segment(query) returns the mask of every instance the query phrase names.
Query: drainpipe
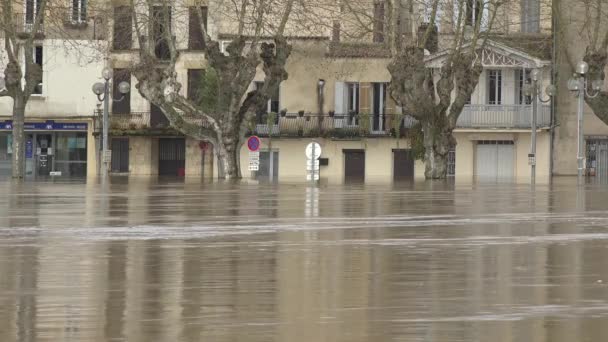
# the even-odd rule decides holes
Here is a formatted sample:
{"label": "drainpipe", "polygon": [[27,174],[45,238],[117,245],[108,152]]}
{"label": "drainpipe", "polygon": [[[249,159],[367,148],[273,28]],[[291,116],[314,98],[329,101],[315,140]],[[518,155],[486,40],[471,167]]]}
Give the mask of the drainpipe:
{"label": "drainpipe", "polygon": [[[551,96],[551,103],[550,107],[551,111],[550,122],[550,163],[549,168],[550,174],[550,178],[549,180],[551,185],[553,180],[554,170],[555,137],[556,117],[556,96]],[[557,77],[557,70],[556,66],[557,60],[557,50],[556,46],[557,42],[556,35],[557,34],[556,25],[557,20],[555,8],[556,4],[552,3],[552,53],[551,76],[551,84],[555,84]],[[556,90],[558,88],[556,84]]]}

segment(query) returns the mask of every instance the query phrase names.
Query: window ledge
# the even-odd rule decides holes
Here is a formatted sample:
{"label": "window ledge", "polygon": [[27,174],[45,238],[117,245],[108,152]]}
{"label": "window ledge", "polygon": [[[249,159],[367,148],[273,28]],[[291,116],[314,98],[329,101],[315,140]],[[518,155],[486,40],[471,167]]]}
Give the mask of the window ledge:
{"label": "window ledge", "polygon": [[35,100],[44,100],[46,99],[46,95],[42,94],[32,94],[30,97],[30,99]]}

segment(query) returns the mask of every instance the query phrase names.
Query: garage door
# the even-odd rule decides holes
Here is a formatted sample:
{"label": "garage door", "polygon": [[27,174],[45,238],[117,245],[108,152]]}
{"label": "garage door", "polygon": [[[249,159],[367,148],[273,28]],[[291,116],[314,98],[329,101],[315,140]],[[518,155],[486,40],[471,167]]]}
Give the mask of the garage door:
{"label": "garage door", "polygon": [[506,179],[514,177],[515,159],[514,141],[477,141],[476,166],[476,175],[481,178]]}

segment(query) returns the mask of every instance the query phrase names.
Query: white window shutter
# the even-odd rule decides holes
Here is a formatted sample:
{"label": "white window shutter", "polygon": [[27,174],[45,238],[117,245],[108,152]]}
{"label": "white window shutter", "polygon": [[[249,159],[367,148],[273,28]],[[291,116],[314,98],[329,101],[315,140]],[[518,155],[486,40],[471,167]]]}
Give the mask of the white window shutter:
{"label": "white window shutter", "polygon": [[334,92],[335,98],[335,104],[334,111],[336,115],[341,115],[346,114],[346,105],[345,107],[346,102],[345,89],[346,89],[345,84],[344,82],[335,82],[335,94]]}

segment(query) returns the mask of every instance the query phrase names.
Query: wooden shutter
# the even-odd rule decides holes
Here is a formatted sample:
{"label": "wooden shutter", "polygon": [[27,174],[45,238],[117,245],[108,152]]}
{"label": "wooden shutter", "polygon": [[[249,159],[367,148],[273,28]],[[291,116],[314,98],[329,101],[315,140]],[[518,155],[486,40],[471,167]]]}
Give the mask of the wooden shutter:
{"label": "wooden shutter", "polygon": [[371,83],[368,82],[364,83],[360,83],[359,87],[360,87],[359,109],[359,113],[371,114],[372,110],[372,90]]}
{"label": "wooden shutter", "polygon": [[112,101],[112,114],[129,114],[131,110],[130,92],[124,95],[119,92],[119,84],[122,82],[126,82],[131,83],[131,72],[127,69],[113,69],[113,76],[112,88],[113,99],[117,100],[122,98],[122,101]]}
{"label": "wooden shutter", "polygon": [[199,17],[198,11],[198,7],[189,7],[189,30],[188,43],[189,49],[194,50],[204,50],[205,46],[204,34],[201,25],[201,19],[206,31],[207,29],[207,23],[208,11],[207,7],[200,7],[202,17]]}
{"label": "wooden shutter", "polygon": [[384,43],[384,29],[385,13],[384,2],[375,2],[374,5],[374,25],[373,42],[378,43]]}
{"label": "wooden shutter", "polygon": [[116,6],[114,9],[113,38],[113,50],[128,50],[132,48],[132,10],[130,6]]}

